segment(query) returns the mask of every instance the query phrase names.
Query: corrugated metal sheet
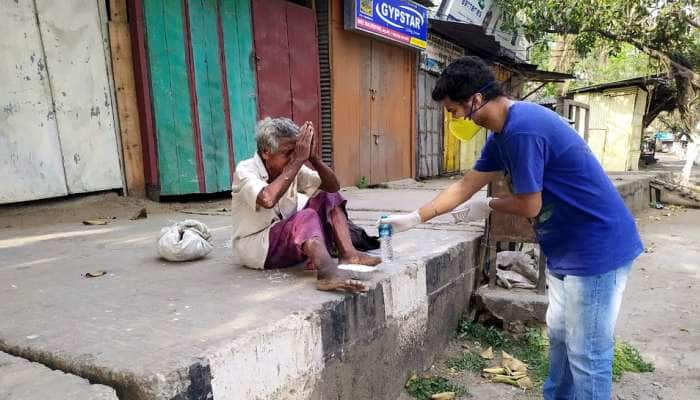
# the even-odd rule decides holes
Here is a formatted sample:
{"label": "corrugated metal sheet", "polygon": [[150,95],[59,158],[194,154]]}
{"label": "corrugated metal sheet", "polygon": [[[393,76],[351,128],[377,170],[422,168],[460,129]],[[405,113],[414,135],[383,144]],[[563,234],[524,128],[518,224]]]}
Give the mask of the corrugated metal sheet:
{"label": "corrugated metal sheet", "polygon": [[432,100],[431,93],[434,86],[437,80],[437,77],[421,69],[418,74],[418,143],[417,147],[418,155],[418,165],[417,169],[418,177],[423,178],[427,177],[438,176],[441,172],[441,162],[443,150],[443,142],[442,138],[443,126],[443,109],[440,104]]}
{"label": "corrugated metal sheet", "polygon": [[331,106],[332,95],[330,61],[330,20],[328,2],[330,0],[318,0],[315,2],[316,10],[318,37],[319,62],[320,68],[320,100],[322,143],[322,160],[330,166],[333,166],[333,149],[332,126],[332,104]]}
{"label": "corrugated metal sheet", "polygon": [[492,58],[498,54],[501,47],[496,40],[494,36],[486,34],[481,26],[472,24],[434,19],[429,19],[429,29],[438,34],[461,46],[470,54],[476,55],[487,58]]}

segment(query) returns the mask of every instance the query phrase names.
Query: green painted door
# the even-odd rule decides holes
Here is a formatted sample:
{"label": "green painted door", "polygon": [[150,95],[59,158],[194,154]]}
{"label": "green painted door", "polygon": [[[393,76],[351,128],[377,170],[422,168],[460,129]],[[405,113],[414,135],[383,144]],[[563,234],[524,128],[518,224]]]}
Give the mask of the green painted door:
{"label": "green painted door", "polygon": [[235,163],[251,156],[255,150],[254,132],[256,119],[256,88],[252,66],[252,32],[249,0],[144,0],[143,4],[154,128],[149,134],[155,135],[160,195],[179,195],[195,193],[212,193],[230,190],[232,171]]}
{"label": "green painted door", "polygon": [[228,90],[231,107],[230,119],[233,128],[234,152],[236,162],[252,157],[256,150],[254,134],[257,117],[257,92],[254,63],[253,37],[250,2],[245,0],[221,0],[221,13],[224,41],[224,50],[226,62],[228,80]]}

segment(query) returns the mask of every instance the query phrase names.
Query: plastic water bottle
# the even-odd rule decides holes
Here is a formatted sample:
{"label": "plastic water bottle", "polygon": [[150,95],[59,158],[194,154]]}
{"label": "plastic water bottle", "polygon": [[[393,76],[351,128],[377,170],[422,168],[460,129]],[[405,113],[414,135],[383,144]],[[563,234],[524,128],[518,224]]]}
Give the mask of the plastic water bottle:
{"label": "plastic water bottle", "polygon": [[387,263],[393,261],[394,256],[393,252],[392,239],[393,229],[391,224],[387,223],[382,223],[381,219],[382,220],[389,216],[383,215],[381,218],[380,223],[378,229],[382,262]]}

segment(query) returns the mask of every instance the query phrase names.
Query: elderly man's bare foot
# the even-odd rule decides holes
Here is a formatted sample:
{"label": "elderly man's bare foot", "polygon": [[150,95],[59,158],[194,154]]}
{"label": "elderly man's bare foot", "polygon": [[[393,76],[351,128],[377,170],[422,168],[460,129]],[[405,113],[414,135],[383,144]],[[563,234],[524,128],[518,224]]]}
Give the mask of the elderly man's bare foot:
{"label": "elderly man's bare foot", "polygon": [[357,252],[355,256],[342,258],[339,260],[339,264],[357,264],[369,266],[376,266],[382,262],[381,258],[369,255],[361,252]]}
{"label": "elderly man's bare foot", "polygon": [[318,270],[318,275],[317,289],[324,291],[340,291],[356,293],[359,292],[364,292],[368,291],[367,286],[362,282],[352,279],[350,274],[340,270],[335,266],[323,268]]}

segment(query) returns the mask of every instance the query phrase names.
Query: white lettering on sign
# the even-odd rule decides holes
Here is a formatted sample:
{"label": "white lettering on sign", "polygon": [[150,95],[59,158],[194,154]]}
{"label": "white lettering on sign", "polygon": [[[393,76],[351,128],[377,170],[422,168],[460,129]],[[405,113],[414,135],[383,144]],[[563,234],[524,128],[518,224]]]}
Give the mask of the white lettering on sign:
{"label": "white lettering on sign", "polygon": [[381,19],[388,24],[397,28],[408,27],[415,29],[419,29],[424,22],[423,16],[413,8],[406,6],[395,7],[386,3],[378,3],[375,7],[376,12]]}
{"label": "white lettering on sign", "polygon": [[461,22],[469,23],[478,25],[482,25],[487,14],[491,9],[493,4],[493,0],[460,0],[451,3],[450,8],[445,11],[446,15],[453,20]]}

